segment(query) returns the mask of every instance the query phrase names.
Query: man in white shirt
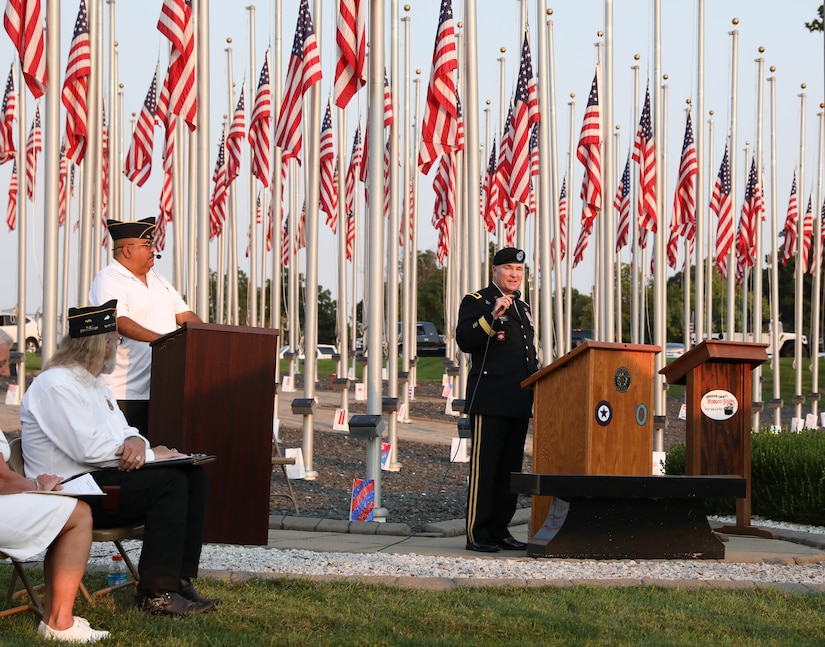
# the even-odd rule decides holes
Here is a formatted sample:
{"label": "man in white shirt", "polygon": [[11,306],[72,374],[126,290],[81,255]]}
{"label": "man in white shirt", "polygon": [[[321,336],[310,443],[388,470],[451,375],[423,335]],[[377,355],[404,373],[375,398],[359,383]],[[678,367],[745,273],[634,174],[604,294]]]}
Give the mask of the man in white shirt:
{"label": "man in white shirt", "polygon": [[197,577],[208,493],[208,474],[201,466],[170,466],[150,465],[163,459],[185,456],[164,446],[150,447],[149,441],[127,423],[103,377],[114,369],[118,344],[116,303],[113,299],[104,305],[69,309],[69,333],[41,374],[35,379],[23,398],[20,411],[23,451],[27,475],[55,472],[67,478],[89,471],[107,496],[84,498],[91,507],[95,527],[112,527],[143,520],[145,531],[139,565],[138,602],[149,612],[165,615],[188,615],[214,609],[217,601],[199,596],[190,579]]}
{"label": "man in white shirt", "polygon": [[152,350],[149,343],[175,330],[185,322],[199,322],[199,317],[192,312],[174,287],[153,269],[155,258],[154,244],[155,218],[147,218],[134,222],[123,222],[111,219],[107,220],[108,231],[113,241],[113,260],[96,275],[91,287],[89,297],[91,304],[99,305],[113,299],[117,299],[117,324],[121,342],[117,350],[117,365],[106,379],[129,423],[140,431],[143,436],[149,437],[148,420]]}

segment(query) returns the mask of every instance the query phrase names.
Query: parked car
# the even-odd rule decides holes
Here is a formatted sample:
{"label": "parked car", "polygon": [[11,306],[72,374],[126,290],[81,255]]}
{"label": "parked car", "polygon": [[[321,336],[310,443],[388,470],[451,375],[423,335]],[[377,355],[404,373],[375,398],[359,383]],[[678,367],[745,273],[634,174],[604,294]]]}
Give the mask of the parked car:
{"label": "parked car", "polygon": [[[319,359],[332,359],[333,355],[338,353],[337,349],[334,345],[328,344],[318,344],[316,348],[316,357]],[[286,355],[289,351],[289,346],[285,345],[280,348],[278,353],[279,359],[285,359]],[[301,360],[305,359],[304,349],[300,347],[297,347],[297,358]]]}
{"label": "parked car", "polygon": [[666,345],[666,358],[677,358],[681,356],[685,351],[685,347],[683,343],[667,342]]}
{"label": "parked car", "polygon": [[593,329],[573,329],[571,332],[571,349],[579,346],[585,341],[593,341],[594,337]]}
{"label": "parked car", "polygon": [[[434,323],[427,321],[418,321],[416,324],[416,336],[417,352],[419,356],[444,356],[446,351],[445,337],[438,332]],[[399,323],[399,352],[403,349],[402,328],[401,323]]]}
{"label": "parked car", "polygon": [[[39,328],[37,324],[32,318],[27,316],[25,327],[25,351],[31,353],[36,353],[40,346],[41,340]],[[15,344],[17,344],[18,330],[18,317],[11,313],[5,312],[0,314],[0,328],[10,336]]]}

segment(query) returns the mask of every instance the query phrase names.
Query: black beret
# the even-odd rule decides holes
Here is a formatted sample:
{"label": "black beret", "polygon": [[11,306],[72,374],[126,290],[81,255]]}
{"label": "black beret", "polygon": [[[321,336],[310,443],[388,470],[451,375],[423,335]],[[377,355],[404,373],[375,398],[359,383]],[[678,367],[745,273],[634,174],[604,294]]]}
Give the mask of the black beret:
{"label": "black beret", "polygon": [[124,239],[140,239],[153,240],[156,226],[155,221],[155,217],[150,217],[134,222],[124,222],[112,219],[107,219],[106,223],[110,235],[113,241]]}
{"label": "black beret", "polygon": [[90,306],[75,308],[70,308],[68,312],[69,336],[73,338],[85,337],[110,332],[117,331],[116,314],[117,299],[113,299],[99,306]]}
{"label": "black beret", "polygon": [[525,255],[524,251],[513,247],[508,247],[500,250],[495,254],[493,261],[493,266],[511,263],[525,263]]}

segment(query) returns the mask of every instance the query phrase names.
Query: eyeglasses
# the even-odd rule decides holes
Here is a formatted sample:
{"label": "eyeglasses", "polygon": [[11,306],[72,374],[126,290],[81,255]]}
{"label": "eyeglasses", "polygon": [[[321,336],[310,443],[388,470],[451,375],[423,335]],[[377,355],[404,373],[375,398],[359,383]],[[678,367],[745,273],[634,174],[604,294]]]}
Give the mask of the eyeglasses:
{"label": "eyeglasses", "polygon": [[144,247],[144,248],[148,249],[152,249],[154,248],[154,244],[150,242],[146,242],[148,243],[134,244],[130,244],[130,246]]}

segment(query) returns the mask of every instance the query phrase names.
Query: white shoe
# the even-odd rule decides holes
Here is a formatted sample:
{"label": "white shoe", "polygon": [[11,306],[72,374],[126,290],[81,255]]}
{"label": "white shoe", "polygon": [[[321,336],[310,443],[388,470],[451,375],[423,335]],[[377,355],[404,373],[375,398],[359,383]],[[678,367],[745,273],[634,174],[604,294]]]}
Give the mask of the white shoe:
{"label": "white shoe", "polygon": [[73,643],[92,643],[110,637],[110,632],[102,630],[96,630],[91,628],[88,621],[83,618],[75,616],[73,624],[70,628],[63,630],[57,630],[52,628],[43,621],[40,622],[38,629],[40,636],[47,640],[55,640]]}

